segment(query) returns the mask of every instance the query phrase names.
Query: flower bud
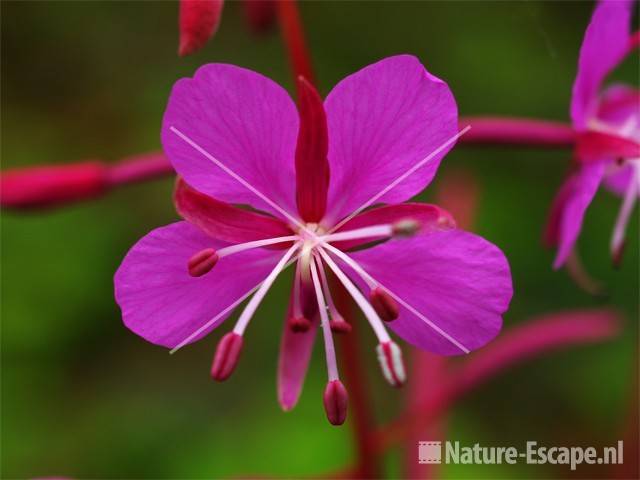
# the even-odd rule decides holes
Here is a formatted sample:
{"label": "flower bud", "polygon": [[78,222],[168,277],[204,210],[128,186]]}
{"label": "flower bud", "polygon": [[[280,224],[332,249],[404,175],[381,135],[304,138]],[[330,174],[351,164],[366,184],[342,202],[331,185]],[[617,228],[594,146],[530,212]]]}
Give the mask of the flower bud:
{"label": "flower bud", "polygon": [[105,165],[97,161],[88,161],[86,162],[63,165],[31,167],[4,171],[0,176],[0,202],[3,207],[18,208],[38,208],[54,206],[99,196],[107,189]]}

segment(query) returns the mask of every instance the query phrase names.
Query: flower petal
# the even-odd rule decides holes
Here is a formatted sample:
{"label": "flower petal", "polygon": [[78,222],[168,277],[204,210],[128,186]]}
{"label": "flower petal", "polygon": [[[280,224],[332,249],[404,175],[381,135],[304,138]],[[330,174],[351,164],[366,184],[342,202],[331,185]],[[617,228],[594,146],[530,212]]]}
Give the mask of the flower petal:
{"label": "flower petal", "polygon": [[579,130],[584,129],[590,116],[595,113],[597,94],[602,82],[609,72],[621,62],[629,50],[629,43],[631,23],[631,12],[633,4],[632,0],[604,0],[598,3],[584,37],[580,52],[577,75],[573,87],[571,106],[571,116],[574,126]]}
{"label": "flower petal", "polygon": [[[497,335],[502,325],[502,314],[507,310],[512,294],[512,282],[508,263],[501,250],[481,237],[459,230],[452,230],[406,239],[390,241],[372,248],[356,252],[351,255],[367,272],[383,286],[413,307],[450,336],[469,350],[476,349],[484,345]],[[419,348],[440,354],[451,355],[463,353],[460,349],[436,331],[424,321],[401,305],[399,318],[386,324],[406,341]]]}
{"label": "flower petal", "polygon": [[614,164],[608,166],[604,178],[603,184],[608,190],[620,196],[623,196],[629,187],[630,183],[633,179],[634,173],[634,168],[629,164],[624,164],[620,166]]}
{"label": "flower petal", "polygon": [[[597,116],[598,120],[614,127],[618,128],[623,127],[625,123],[630,122],[640,125],[640,90],[636,88],[622,84],[615,84],[608,87],[602,95],[598,107]],[[640,141],[637,137],[638,133],[638,129],[636,127],[636,140]]]}
{"label": "flower petal", "polygon": [[296,214],[294,156],[298,126],[298,115],[294,104],[285,90],[269,79],[257,73],[236,66],[221,64],[208,64],[198,69],[193,78],[183,78],[174,85],[163,120],[162,141],[164,149],[179,175],[196,190],[225,202],[251,205],[258,209],[277,212],[253,192],[220,168],[177,134],[172,128],[177,130],[260,192],[292,215]]}
{"label": "flower petal", "polygon": [[[177,222],[154,230],[144,237],[129,251],[115,275],[115,297],[122,311],[123,321],[128,328],[150,342],[167,347],[175,347],[212,319],[240,299],[268,275],[283,254],[273,250],[254,249],[221,258],[211,272],[199,278],[191,277],[187,271],[187,261],[196,252],[208,247],[219,248],[225,244],[209,237],[187,222]],[[201,338],[215,328],[231,313],[232,308],[209,327],[196,336],[191,341]]]}
{"label": "flower petal", "polygon": [[294,332],[287,321],[292,311],[293,294],[291,295],[288,313],[285,319],[279,354],[277,388],[278,386],[278,400],[283,410],[288,411],[294,408],[298,401],[302,389],[312,352],[318,324],[317,319],[311,322],[311,326],[306,332]]}
{"label": "flower petal", "polygon": [[[392,224],[402,220],[409,219],[416,220],[420,225],[419,233],[430,233],[430,232],[450,229],[455,227],[455,222],[452,216],[445,210],[433,204],[413,203],[403,203],[396,205],[390,205],[374,208],[366,211],[354,217],[339,228],[336,232],[346,231],[371,226],[386,224]],[[377,240],[374,238],[366,238],[339,242],[335,242],[334,246],[342,250],[346,250]]]}
{"label": "flower petal", "polygon": [[[235,207],[227,203],[216,200],[191,188],[182,179],[178,179],[174,193],[174,201],[177,211],[184,219],[197,226],[208,235],[218,240],[233,243],[240,243],[269,238],[291,235],[293,231],[284,223],[278,219]],[[278,244],[279,248],[284,248],[285,244]]]}
{"label": "flower petal", "polygon": [[[446,83],[427,72],[417,58],[408,54],[388,58],[367,67],[341,81],[330,93],[324,102],[329,128],[329,159],[331,171],[328,210],[325,222],[328,226],[355,210],[433,152],[457,133],[457,109],[454,98]],[[383,203],[398,203],[408,199],[423,189],[432,179],[442,158],[450,148],[449,146],[379,199]]]}
{"label": "flower petal", "polygon": [[567,179],[560,189],[552,205],[547,232],[547,244],[558,245],[558,251],[554,263],[554,268],[558,269],[563,265],[573,248],[581,229],[586,210],[593,199],[602,180],[605,169],[605,161],[600,161],[583,165]]}

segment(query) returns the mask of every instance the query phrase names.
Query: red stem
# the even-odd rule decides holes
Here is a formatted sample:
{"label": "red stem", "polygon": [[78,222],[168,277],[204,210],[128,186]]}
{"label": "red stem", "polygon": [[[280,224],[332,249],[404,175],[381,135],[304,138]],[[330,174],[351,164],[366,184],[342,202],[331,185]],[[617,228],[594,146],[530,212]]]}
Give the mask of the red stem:
{"label": "red stem", "polygon": [[289,58],[294,77],[294,82],[297,86],[297,77],[302,76],[314,85],[316,84],[309,53],[306,43],[299,10],[296,0],[278,0],[278,16],[282,34]]}
{"label": "red stem", "polygon": [[500,145],[525,146],[545,148],[566,147],[572,147],[575,142],[575,133],[571,125],[558,122],[519,118],[497,117],[460,117],[459,122],[460,128],[471,126],[469,132],[462,136],[458,142],[464,145]]}
{"label": "red stem", "polygon": [[362,364],[362,359],[358,337],[358,327],[353,310],[353,303],[344,288],[335,280],[332,284],[332,290],[337,308],[345,320],[349,322],[352,327],[351,332],[340,336],[338,343],[340,350],[343,370],[349,395],[349,415],[357,451],[356,478],[377,478],[379,474],[379,462],[376,455],[374,415],[370,407],[365,369]]}

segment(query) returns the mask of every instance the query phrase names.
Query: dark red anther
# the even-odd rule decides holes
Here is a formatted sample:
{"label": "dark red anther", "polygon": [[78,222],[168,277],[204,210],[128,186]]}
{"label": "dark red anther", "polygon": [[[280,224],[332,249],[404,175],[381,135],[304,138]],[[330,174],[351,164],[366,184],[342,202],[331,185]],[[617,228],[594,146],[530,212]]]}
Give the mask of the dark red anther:
{"label": "dark red anther", "polygon": [[406,382],[406,370],[405,368],[401,350],[394,342],[388,341],[379,344],[376,349],[382,372],[385,378],[390,385],[397,388],[401,387]]}
{"label": "dark red anther", "polygon": [[178,52],[180,56],[186,56],[202,48],[217,29],[220,20],[223,4],[223,0],[180,0],[179,24],[180,34],[180,40]]}
{"label": "dark red anther", "polygon": [[289,327],[293,332],[298,333],[303,333],[308,331],[311,327],[311,322],[306,318],[302,316],[293,316],[289,318],[288,323]]}
{"label": "dark red anther", "polygon": [[243,337],[235,332],[230,332],[223,336],[218,344],[214,357],[211,370],[211,375],[214,380],[219,381],[224,381],[232,374],[237,365],[243,344]]}
{"label": "dark red anther", "polygon": [[612,256],[612,263],[614,267],[615,268],[619,268],[621,266],[626,243],[624,239],[614,250]]}
{"label": "dark red anther", "polygon": [[96,197],[103,193],[107,188],[107,169],[103,164],[97,161],[86,162],[64,165],[23,168],[4,171],[0,176],[0,202],[3,207],[18,208],[27,208],[50,207],[73,201]]}
{"label": "dark red anther", "polygon": [[300,124],[295,155],[296,177],[296,199],[299,212],[303,220],[316,223],[320,222],[325,214],[330,173],[328,159],[328,139],[327,122],[322,100],[315,88],[303,77],[298,77],[299,95],[299,107]]}
{"label": "dark red anther", "polygon": [[329,324],[332,332],[340,334],[346,334],[351,332],[352,328],[350,324],[340,317],[336,317],[331,320]]}
{"label": "dark red anther", "polygon": [[371,290],[369,299],[372,306],[383,321],[389,322],[395,320],[399,315],[399,308],[398,304],[394,298],[380,287],[376,287]]}
{"label": "dark red anther", "polygon": [[209,248],[198,252],[191,257],[188,262],[188,270],[190,275],[194,277],[199,277],[209,272],[216,264],[219,258],[214,248]]}
{"label": "dark red anther", "polygon": [[328,382],[323,395],[323,402],[327,418],[332,425],[338,426],[343,424],[346,420],[348,403],[348,395],[346,389],[340,380],[335,380]]}

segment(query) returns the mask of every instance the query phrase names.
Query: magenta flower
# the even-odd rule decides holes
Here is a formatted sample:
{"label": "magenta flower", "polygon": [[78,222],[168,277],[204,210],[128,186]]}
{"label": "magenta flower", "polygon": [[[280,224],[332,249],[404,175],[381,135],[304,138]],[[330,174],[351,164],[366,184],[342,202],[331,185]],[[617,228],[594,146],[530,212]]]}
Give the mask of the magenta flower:
{"label": "magenta flower", "polygon": [[[413,345],[438,354],[455,355],[482,347],[498,333],[513,291],[508,263],[499,248],[478,236],[456,229],[450,214],[434,205],[405,202],[431,182],[440,162],[457,137],[457,107],[447,84],[427,72],[415,57],[404,55],[381,60],[342,80],[323,101],[307,81],[300,79],[299,111],[284,89],[260,74],[231,65],[211,64],[201,67],[192,78],[181,79],[174,85],[161,127],[163,148],[180,176],[175,195],[177,210],[185,220],[158,228],[140,240],[126,256],[115,277],[115,293],[126,326],[149,342],[175,349],[201,338],[220,325],[243,300],[250,297],[231,332],[222,337],[215,354],[211,374],[217,380],[227,379],[237,364],[246,328],[276,277],[292,262],[296,266],[282,340],[278,376],[278,399],[286,411],[297,403],[318,325],[322,328],[329,378],[324,401],[329,420],[336,425],[345,420],[347,396],[339,378],[332,333],[348,333],[350,327],[332,302],[330,279],[342,284],[361,309],[378,339],[377,353],[384,376],[394,386],[403,384],[405,376],[401,353],[386,328]],[[248,205],[254,209],[238,208],[231,204]]]}
{"label": "magenta flower", "polygon": [[630,31],[633,2],[629,0],[603,0],[597,6],[586,32],[580,52],[577,75],[573,87],[571,114],[573,126],[578,135],[576,151],[577,166],[559,190],[552,207],[546,234],[546,243],[559,246],[553,268],[558,268],[564,264],[573,249],[581,228],[585,212],[602,182],[611,191],[623,197],[622,205],[615,224],[610,246],[614,261],[618,261],[622,251],[627,223],[640,191],[640,90],[624,85],[612,85],[600,93],[601,86],[606,77],[626,56],[637,44],[637,33],[634,37]]}

